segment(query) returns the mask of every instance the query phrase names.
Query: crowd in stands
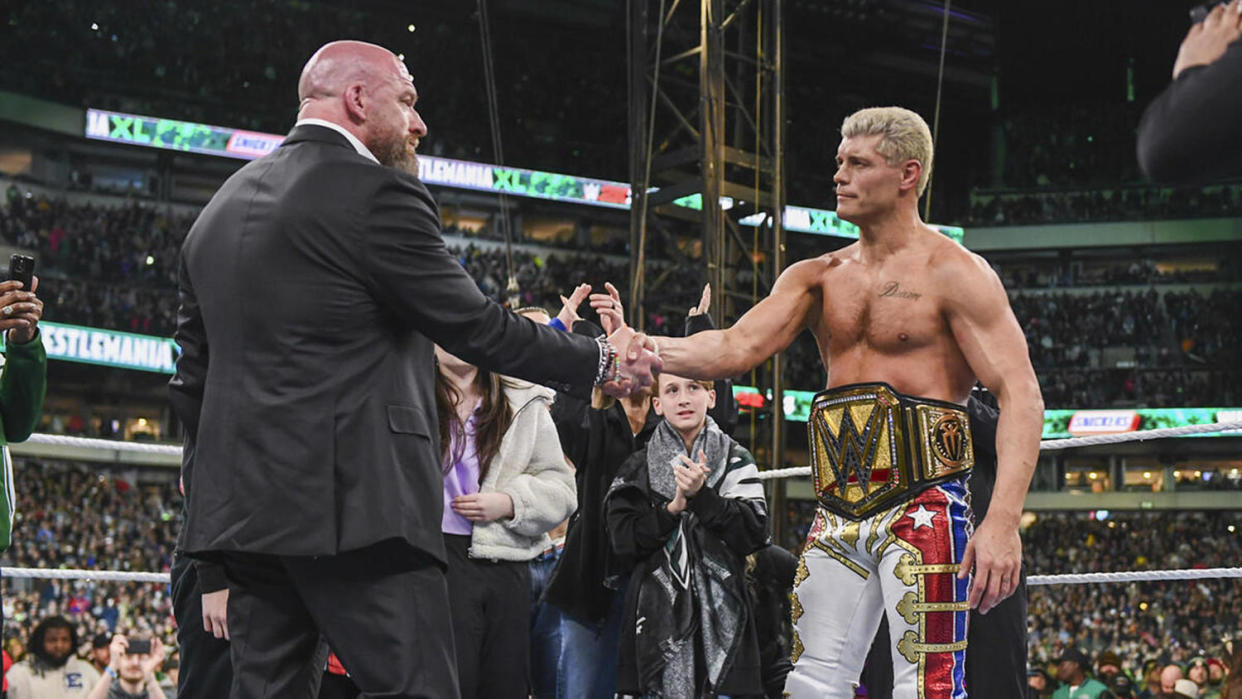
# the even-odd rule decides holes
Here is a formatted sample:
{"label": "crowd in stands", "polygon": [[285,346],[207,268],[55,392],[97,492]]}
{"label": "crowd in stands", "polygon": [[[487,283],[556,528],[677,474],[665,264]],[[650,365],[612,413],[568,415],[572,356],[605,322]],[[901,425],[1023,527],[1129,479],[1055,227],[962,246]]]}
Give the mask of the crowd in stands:
{"label": "crowd in stands", "polygon": [[[394,5],[344,5],[328,2],[229,4],[204,8],[191,3],[107,4],[68,0],[52,3],[26,3],[7,14],[11,37],[0,45],[0,60],[8,68],[0,79],[0,88],[76,105],[280,134],[292,128],[297,108],[296,82],[304,63],[321,44],[344,37],[365,37],[400,54],[410,67],[422,98],[418,108],[430,128],[422,147],[425,153],[494,163],[484,79],[482,41],[474,5],[420,3],[417,8]],[[614,137],[626,124],[624,35],[605,31],[611,24],[557,31],[553,42],[545,17],[502,9],[491,20],[491,48],[495,70],[496,97],[506,164],[613,179],[626,179],[627,155],[625,140]],[[73,46],[73,51],[48,51],[49,46]],[[204,56],[228,57],[223,60],[203,60]]]}
{"label": "crowd in stands", "polygon": [[[4,567],[77,567],[102,570],[167,571],[181,517],[175,470],[128,469],[107,465],[22,460],[15,467],[19,508],[13,548],[0,556]],[[1124,670],[1138,680],[1145,661],[1188,664],[1195,656],[1223,657],[1223,639],[1242,629],[1242,588],[1224,579],[1187,582],[1155,582],[1108,585],[1066,585],[1030,587],[1029,639],[1032,667],[1046,667],[1069,645],[1095,656],[1107,650],[1120,655]],[[1242,521],[1235,512],[1115,512],[1106,519],[1082,513],[1040,513],[1022,535],[1028,574],[1183,568],[1228,567],[1242,557]],[[3,578],[4,642],[11,655],[21,658],[33,625],[46,616],[61,614],[76,626],[85,656],[89,640],[99,634],[134,630],[155,633],[172,647],[175,640],[167,585],[14,579]],[[811,520],[812,501],[792,501],[785,512],[785,546],[797,552]]]}
{"label": "crowd in stands", "polygon": [[[1056,585],[1031,588],[1028,610],[1031,666],[1049,668],[1065,648],[1073,645],[1095,657],[1104,652],[1116,653],[1130,678],[1140,680],[1149,661],[1186,667],[1196,658],[1228,658],[1225,639],[1236,638],[1242,623],[1242,589],[1231,579],[1213,579],[1194,581],[1157,582],[1099,585]],[[1103,521],[1087,513],[1041,514],[1024,534],[1026,564],[1030,574],[1076,573],[1127,570],[1209,568],[1234,566],[1242,553],[1242,521],[1236,512],[1151,512],[1142,513],[1114,513]]]}
{"label": "crowd in stands", "polygon": [[1236,251],[1232,254],[1212,259],[1209,264],[1195,265],[1163,265],[1150,258],[1136,258],[1123,263],[1119,262],[1096,264],[1069,265],[1058,262],[1038,264],[1007,263],[994,265],[995,270],[1008,290],[1021,290],[1065,287],[1162,285],[1169,284],[1208,284],[1242,281],[1242,267]]}
{"label": "crowd in stands", "polygon": [[1128,187],[1086,190],[1033,190],[977,192],[971,196],[969,215],[964,225],[981,227],[1031,224],[1162,220],[1234,217],[1242,208],[1242,185],[1222,185],[1200,188],[1183,187],[1173,188],[1137,185]]}
{"label": "crowd in stands", "polygon": [[[131,571],[167,572],[182,517],[176,470],[142,471],[94,464],[45,462],[17,459],[14,465],[17,511],[12,548],[0,555],[3,567],[72,568]],[[37,580],[3,577],[4,646],[15,659],[21,656],[35,623],[46,617],[60,614],[75,626],[78,638],[87,643],[97,635],[138,631],[157,635],[170,647],[176,647],[168,586],[144,583],[99,582],[80,580]]]}
{"label": "crowd in stands", "polygon": [[1242,327],[1235,311],[1242,302],[1242,290],[1216,289],[1206,295],[1196,290],[1158,292],[1153,288],[1145,292],[1115,291],[1088,293],[1012,294],[1011,304],[1026,334],[1033,362],[1044,389],[1045,402],[1050,408],[1119,403],[1161,406],[1229,405],[1242,397],[1237,338],[1242,337]]}
{"label": "crowd in stands", "polygon": [[[1014,290],[1010,302],[1025,332],[1048,407],[1103,406],[1115,404],[1159,406],[1231,405],[1242,399],[1239,345],[1242,329],[1236,309],[1242,306],[1242,291],[1220,288],[1209,291],[1160,289],[1159,284],[1178,282],[1228,282],[1237,279],[1239,269],[1226,258],[1214,271],[1164,272],[1150,259],[1084,268],[1006,266],[999,273]],[[47,320],[166,336],[175,330],[177,250],[194,217],[132,202],[112,207],[25,195],[10,185],[0,215],[0,239],[12,245],[37,250]],[[559,308],[559,295],[580,282],[614,281],[628,302],[628,263],[616,256],[587,252],[514,250],[512,261],[518,291],[510,293],[504,247],[467,244],[450,248],[488,296],[503,302]],[[658,261],[647,274],[646,329],[657,334],[677,334],[685,309],[696,302],[703,280],[697,264],[691,273],[668,274]],[[818,350],[808,336],[800,339],[785,357],[787,387],[814,390],[824,385]],[[1031,288],[1108,284],[1149,286],[1146,290],[1032,293]],[[488,241],[495,236],[476,231],[475,237]]]}
{"label": "crowd in stands", "polygon": [[1134,136],[1143,106],[1134,102],[1103,101],[1091,104],[1053,104],[1003,116],[998,125],[1001,136],[995,160],[1001,164],[997,172],[989,172],[990,182],[971,193],[969,211],[963,226],[995,226],[1055,223],[1186,219],[1236,216],[1242,205],[1242,184],[1175,187],[1154,186],[1144,180],[1136,165]]}

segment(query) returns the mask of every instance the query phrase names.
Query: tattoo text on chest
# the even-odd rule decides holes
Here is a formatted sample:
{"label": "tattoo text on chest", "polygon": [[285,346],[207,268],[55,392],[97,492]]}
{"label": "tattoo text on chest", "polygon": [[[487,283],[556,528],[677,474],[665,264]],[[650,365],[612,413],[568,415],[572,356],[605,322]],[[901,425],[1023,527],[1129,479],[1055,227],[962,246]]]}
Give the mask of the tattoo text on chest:
{"label": "tattoo text on chest", "polygon": [[893,281],[885,284],[879,296],[882,297],[891,297],[909,299],[914,300],[920,298],[922,294],[901,289],[898,281]]}

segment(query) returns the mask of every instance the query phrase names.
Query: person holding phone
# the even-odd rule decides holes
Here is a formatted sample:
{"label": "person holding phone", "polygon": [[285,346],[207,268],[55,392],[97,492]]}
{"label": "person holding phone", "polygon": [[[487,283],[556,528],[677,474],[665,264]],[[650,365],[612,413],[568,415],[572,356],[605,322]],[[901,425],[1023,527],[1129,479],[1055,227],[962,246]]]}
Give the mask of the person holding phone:
{"label": "person holding phone", "polygon": [[[27,440],[41,418],[46,388],[46,355],[38,330],[44,304],[37,296],[38,278],[33,275],[34,259],[27,256],[16,254],[11,257],[9,279],[0,283],[0,333],[4,334],[4,364],[0,379],[0,490],[0,552],[6,551],[11,543],[16,504],[12,464],[7,444]],[[0,611],[0,626],[4,618]]]}
{"label": "person holding phone", "polygon": [[165,660],[165,650],[158,636],[147,639],[131,639],[120,633],[113,637],[110,647],[111,660],[100,679],[95,685],[87,699],[166,699],[166,695],[154,676]]}
{"label": "person holding phone", "polygon": [[1195,21],[1181,44],[1172,71],[1172,82],[1146,109],[1138,128],[1137,157],[1143,172],[1154,181],[1164,183],[1190,183],[1242,175],[1242,140],[1237,137],[1237,125],[1242,122],[1242,93],[1237,88],[1242,78],[1242,0],[1199,7],[1191,14]]}

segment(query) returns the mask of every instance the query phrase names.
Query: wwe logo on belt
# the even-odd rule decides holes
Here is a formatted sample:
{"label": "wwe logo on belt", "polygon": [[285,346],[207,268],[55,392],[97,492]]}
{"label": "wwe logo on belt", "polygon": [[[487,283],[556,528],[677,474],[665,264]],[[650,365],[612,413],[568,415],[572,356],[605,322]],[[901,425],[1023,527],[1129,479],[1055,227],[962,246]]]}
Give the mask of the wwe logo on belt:
{"label": "wwe logo on belt", "polygon": [[872,466],[882,430],[879,411],[873,406],[861,433],[854,422],[850,408],[843,411],[838,432],[834,435],[826,420],[817,421],[816,428],[820,431],[835,479],[838,494],[844,495],[850,476],[854,476],[865,494],[870,490]]}

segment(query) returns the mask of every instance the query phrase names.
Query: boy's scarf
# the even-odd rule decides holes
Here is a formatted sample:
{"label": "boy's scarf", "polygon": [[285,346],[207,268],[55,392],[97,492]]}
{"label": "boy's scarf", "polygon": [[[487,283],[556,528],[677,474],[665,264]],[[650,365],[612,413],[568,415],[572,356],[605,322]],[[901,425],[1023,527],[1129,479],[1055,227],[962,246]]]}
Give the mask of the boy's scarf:
{"label": "boy's scarf", "polygon": [[[647,626],[639,636],[636,658],[642,689],[660,697],[682,697],[717,687],[730,667],[745,624],[746,609],[740,571],[733,571],[720,542],[710,545],[704,540],[708,535],[694,513],[686,509],[663,549],[653,555],[655,566],[641,584],[636,617]],[[661,499],[672,500],[677,493],[673,469],[687,453],[683,437],[666,421],[662,421],[647,446],[648,488]],[[716,488],[722,498],[738,494],[719,490],[720,485],[736,484],[737,479],[724,480],[734,442],[708,417],[703,429],[694,441],[688,455],[695,462],[701,448],[710,471],[704,488]],[[701,678],[696,671],[696,636],[705,676]]]}

